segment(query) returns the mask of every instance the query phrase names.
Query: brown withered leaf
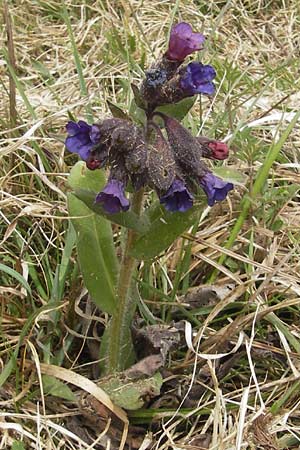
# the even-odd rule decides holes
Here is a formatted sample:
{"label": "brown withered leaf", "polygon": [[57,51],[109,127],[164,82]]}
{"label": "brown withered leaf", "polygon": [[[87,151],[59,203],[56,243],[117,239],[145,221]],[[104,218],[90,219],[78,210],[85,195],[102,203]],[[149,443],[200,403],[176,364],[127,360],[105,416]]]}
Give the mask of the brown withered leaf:
{"label": "brown withered leaf", "polygon": [[158,369],[162,368],[163,362],[163,357],[159,354],[151,355],[143,359],[137,363],[132,366],[123,373],[127,378],[131,380],[140,379],[144,377],[150,377],[156,373]]}
{"label": "brown withered leaf", "polygon": [[161,355],[163,363],[164,364],[167,355],[170,350],[180,342],[180,334],[178,330],[175,326],[163,325],[150,325],[140,329],[133,329],[133,335],[135,346],[136,351],[139,357],[143,358],[147,356],[157,354]]}
{"label": "brown withered leaf", "polygon": [[271,415],[260,414],[254,421],[252,425],[253,438],[254,442],[257,446],[257,449],[272,450],[279,450],[278,444],[276,442],[276,437],[272,435],[269,430],[269,423],[272,419]]}
{"label": "brown withered leaf", "polygon": [[179,302],[185,304],[190,309],[194,309],[206,306],[214,305],[225,297],[230,294],[234,286],[232,285],[223,286],[211,285],[212,286],[198,287],[192,288],[188,293],[183,296],[179,297]]}
{"label": "brown withered leaf", "polygon": [[[89,444],[92,444],[100,434],[107,430],[95,448],[97,449],[106,448],[110,441],[111,449],[118,449],[121,441],[123,430],[123,423],[107,408],[100,402],[88,393],[84,393],[80,398],[78,404],[80,413],[76,418],[74,417],[66,423],[68,429],[78,435],[81,439]],[[126,441],[126,446],[133,449],[139,448],[144,438],[145,430],[139,427],[130,425]]]}
{"label": "brown withered leaf", "polygon": [[202,450],[209,449],[209,448],[211,441],[212,436],[208,433],[204,433],[202,434],[198,434],[188,441],[184,439],[178,442],[178,447],[183,446],[181,447],[187,450]]}

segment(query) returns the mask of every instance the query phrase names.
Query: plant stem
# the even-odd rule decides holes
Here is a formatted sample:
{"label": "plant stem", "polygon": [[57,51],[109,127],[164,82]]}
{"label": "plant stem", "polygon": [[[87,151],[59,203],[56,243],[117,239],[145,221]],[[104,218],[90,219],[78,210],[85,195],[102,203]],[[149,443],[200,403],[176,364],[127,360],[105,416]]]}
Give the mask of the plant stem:
{"label": "plant stem", "polygon": [[[131,249],[135,241],[137,232],[128,228],[126,237],[124,250],[121,263],[117,288],[118,306],[116,313],[112,317],[109,328],[109,342],[106,368],[106,372],[110,374],[125,369],[129,357],[132,349],[131,334],[131,324],[136,307],[136,299],[132,292],[133,274],[136,267],[136,260],[130,254]],[[142,189],[132,195],[132,211],[139,215],[142,209],[144,189]]]}

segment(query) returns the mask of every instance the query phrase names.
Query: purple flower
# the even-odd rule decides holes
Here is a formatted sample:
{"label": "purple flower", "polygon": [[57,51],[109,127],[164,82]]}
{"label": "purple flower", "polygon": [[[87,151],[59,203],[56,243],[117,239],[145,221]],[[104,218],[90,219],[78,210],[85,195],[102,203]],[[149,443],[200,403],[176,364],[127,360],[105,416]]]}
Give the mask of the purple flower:
{"label": "purple flower", "polygon": [[100,193],[96,196],[95,203],[99,203],[102,207],[104,211],[110,214],[120,213],[122,211],[127,211],[129,208],[129,200],[125,197],[124,188],[124,183],[116,179],[111,179]]}
{"label": "purple flower", "polygon": [[180,84],[181,88],[186,94],[190,96],[201,93],[209,95],[213,94],[215,90],[214,84],[212,82],[216,75],[216,73],[213,67],[209,65],[204,65],[198,62],[193,62],[188,64],[185,71],[180,80]]}
{"label": "purple flower", "polygon": [[168,49],[166,53],[166,57],[170,60],[182,62],[189,54],[202,49],[202,46],[205,40],[205,38],[202,34],[198,33],[193,33],[191,25],[187,23],[183,22],[172,27],[170,36],[169,45]]}
{"label": "purple flower", "polygon": [[221,201],[225,199],[229,191],[233,189],[233,183],[226,182],[216,176],[209,171],[205,176],[200,179],[200,185],[206,193],[207,197],[208,205],[213,206],[216,201]]}
{"label": "purple flower", "polygon": [[178,211],[183,212],[187,211],[189,209],[193,206],[193,197],[184,184],[181,180],[175,179],[170,187],[166,193],[160,199],[160,203],[164,204],[167,211],[174,212]]}
{"label": "purple flower", "polygon": [[71,121],[65,126],[68,133],[68,137],[66,139],[65,144],[67,148],[70,152],[79,154],[83,161],[87,161],[90,151],[99,141],[101,136],[99,127],[96,125],[89,125],[84,121],[79,121],[78,123]]}

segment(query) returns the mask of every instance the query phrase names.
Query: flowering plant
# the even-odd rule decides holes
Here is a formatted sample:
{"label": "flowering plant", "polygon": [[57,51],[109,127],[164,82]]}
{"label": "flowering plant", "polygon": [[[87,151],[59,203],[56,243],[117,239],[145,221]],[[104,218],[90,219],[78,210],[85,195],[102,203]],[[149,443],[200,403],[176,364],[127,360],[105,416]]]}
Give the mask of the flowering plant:
{"label": "flowering plant", "polygon": [[[205,39],[202,34],[193,32],[190,25],[183,22],[172,27],[167,51],[146,72],[140,87],[133,86],[135,101],[144,112],[143,126],[121,111],[114,111],[116,116],[92,124],[70,121],[66,127],[68,135],[65,142],[67,150],[78,155],[85,162],[72,170],[70,182],[75,194],[70,194],[69,205],[71,216],[78,216],[83,201],[86,206],[85,214],[94,212],[100,221],[97,239],[103,243],[98,250],[101,254],[100,267],[87,270],[86,266],[93,266],[87,255],[89,245],[92,256],[96,250],[93,242],[87,235],[88,223],[86,218],[73,219],[79,242],[85,240],[84,246],[78,245],[78,251],[85,283],[93,299],[100,308],[112,316],[102,341],[101,355],[105,358],[101,368],[107,373],[123,370],[130,364],[133,347],[130,332],[130,327],[137,305],[136,287],[133,280],[137,261],[144,258],[156,256],[198,218],[196,200],[201,192],[205,193],[209,207],[225,198],[234,185],[215,176],[202,158],[222,160],[228,156],[227,144],[203,136],[195,137],[176,119],[162,110],[165,105],[175,105],[187,98],[200,94],[212,96],[215,92],[214,81],[216,73],[212,66],[196,62],[184,63],[186,57],[202,49]],[[127,231],[121,261],[118,262],[113,246],[113,236],[110,222],[124,226]],[[143,210],[144,194],[148,189],[155,190],[159,203]],[[104,184],[104,171],[98,169],[108,169],[108,181]],[[100,192],[93,192],[98,179]],[[129,200],[128,191],[132,193]]]}

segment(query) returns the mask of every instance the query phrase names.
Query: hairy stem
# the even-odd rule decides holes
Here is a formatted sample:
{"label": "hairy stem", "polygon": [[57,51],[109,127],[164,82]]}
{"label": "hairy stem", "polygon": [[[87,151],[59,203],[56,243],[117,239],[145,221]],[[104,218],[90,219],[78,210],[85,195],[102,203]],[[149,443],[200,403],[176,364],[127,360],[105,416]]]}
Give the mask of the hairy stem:
{"label": "hairy stem", "polygon": [[[106,372],[110,374],[124,369],[128,360],[130,351],[132,350],[131,333],[131,324],[136,307],[136,299],[132,292],[132,279],[134,271],[136,267],[136,260],[130,255],[130,251],[136,239],[136,232],[128,228],[127,232],[120,270],[118,284],[117,288],[118,304],[117,312],[113,316],[110,323],[109,332],[109,342],[106,368]],[[132,211],[140,215],[142,209],[144,192],[142,188],[141,190],[133,194],[132,199]]]}

